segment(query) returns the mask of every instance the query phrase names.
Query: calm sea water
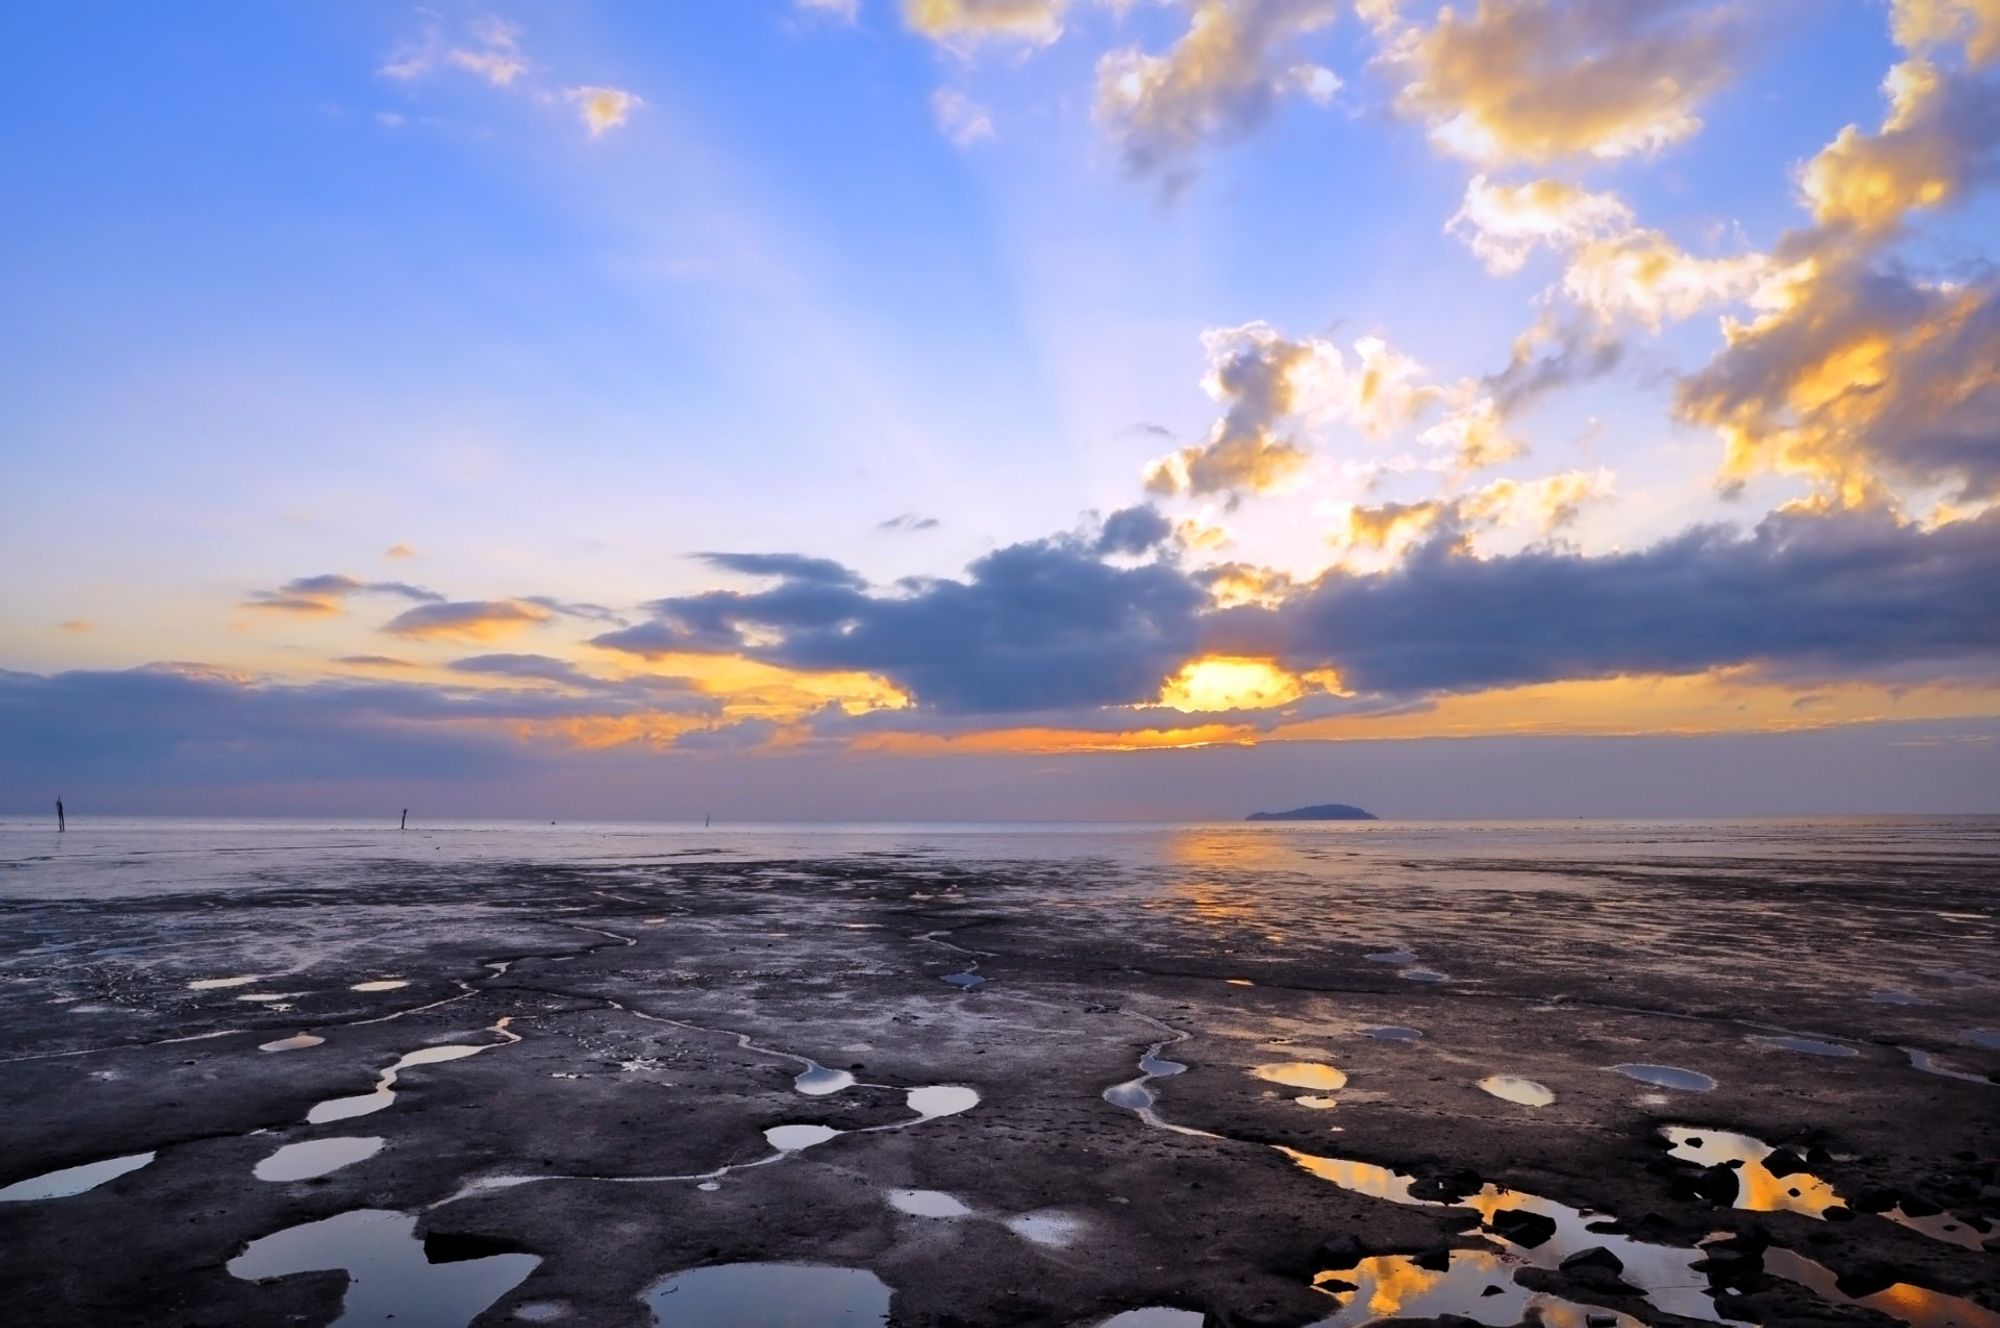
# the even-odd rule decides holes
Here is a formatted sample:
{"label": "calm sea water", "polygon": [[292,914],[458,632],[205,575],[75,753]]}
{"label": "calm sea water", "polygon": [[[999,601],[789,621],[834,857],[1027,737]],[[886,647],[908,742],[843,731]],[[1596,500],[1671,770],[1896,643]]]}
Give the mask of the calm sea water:
{"label": "calm sea water", "polygon": [[611,865],[708,860],[807,860],[889,853],[959,861],[1102,861],[1138,867],[1186,865],[1310,875],[1350,870],[1357,859],[1475,868],[1483,860],[1609,861],[1766,859],[1776,861],[1966,857],[2000,861],[2000,816],[1704,820],[1432,821],[1293,824],[1277,823],[740,824],[453,822],[414,825],[408,830],[354,821],[301,819],[79,818],[60,836],[48,820],[0,819],[0,898],[99,897],[336,881],[344,865],[403,860],[430,864],[528,862]]}

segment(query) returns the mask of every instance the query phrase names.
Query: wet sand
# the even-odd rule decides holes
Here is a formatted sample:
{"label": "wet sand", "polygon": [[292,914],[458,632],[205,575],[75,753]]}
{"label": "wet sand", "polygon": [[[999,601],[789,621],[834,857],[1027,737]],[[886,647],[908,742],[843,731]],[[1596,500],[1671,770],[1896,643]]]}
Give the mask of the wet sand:
{"label": "wet sand", "polygon": [[[1478,1322],[2000,1325],[2000,856],[1974,849],[1862,843],[1819,858],[1732,845],[1485,857],[1459,846],[1265,848],[1225,837],[1159,861],[867,853],[757,861],[686,852],[621,863],[360,860],[259,885],[106,897],[15,898],[0,904],[1,1277],[9,1322],[29,1324],[807,1324],[1342,1325],[1459,1314]],[[810,1313],[769,1318],[764,1300]]]}

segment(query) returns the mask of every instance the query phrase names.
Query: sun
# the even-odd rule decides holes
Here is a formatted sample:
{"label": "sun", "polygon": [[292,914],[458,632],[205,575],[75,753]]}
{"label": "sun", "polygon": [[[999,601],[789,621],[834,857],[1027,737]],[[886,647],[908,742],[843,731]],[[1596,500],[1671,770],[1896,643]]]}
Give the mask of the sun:
{"label": "sun", "polygon": [[1228,656],[1211,656],[1190,661],[1162,685],[1160,704],[1185,712],[1207,712],[1246,709],[1265,709],[1287,704],[1304,695],[1308,689],[1304,681],[1282,669],[1268,659]]}

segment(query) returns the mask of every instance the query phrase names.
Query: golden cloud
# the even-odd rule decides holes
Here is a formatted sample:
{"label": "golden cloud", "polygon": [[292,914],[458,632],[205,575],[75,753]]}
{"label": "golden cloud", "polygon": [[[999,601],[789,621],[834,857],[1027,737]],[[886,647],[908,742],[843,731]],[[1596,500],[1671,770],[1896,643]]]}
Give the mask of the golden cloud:
{"label": "golden cloud", "polygon": [[1694,109],[1726,78],[1735,38],[1728,8],[1674,3],[1633,4],[1626,0],[1581,0],[1560,6],[1548,0],[1479,0],[1469,14],[1445,5],[1429,27],[1405,18],[1395,0],[1368,0],[1361,8],[1384,44],[1379,62],[1402,78],[1398,107],[1428,123],[1433,141],[1445,151],[1483,163],[1542,162],[1575,155],[1615,158],[1651,153],[1691,135],[1701,126]]}

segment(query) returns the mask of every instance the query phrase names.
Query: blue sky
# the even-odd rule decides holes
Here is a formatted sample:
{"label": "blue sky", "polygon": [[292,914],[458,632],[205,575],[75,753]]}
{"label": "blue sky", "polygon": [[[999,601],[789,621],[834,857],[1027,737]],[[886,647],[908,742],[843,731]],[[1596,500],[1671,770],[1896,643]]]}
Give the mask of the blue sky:
{"label": "blue sky", "polygon": [[[588,783],[622,762],[838,760],[864,739],[909,761],[1100,756],[1095,778],[1115,789],[1118,751],[1258,746],[1535,735],[1550,741],[1992,718],[1993,612],[1966,594],[2000,558],[1992,248],[1996,13],[1980,1],[1491,0],[1454,9],[1418,0],[866,0],[745,4],[206,6],[99,14],[45,5],[19,16],[5,90],[11,207],[0,219],[0,557],[15,570],[0,606],[0,665],[28,709],[52,679],[198,666],[209,683],[370,708],[393,686],[468,710],[384,721],[399,753],[462,724],[492,726],[525,761]],[[1434,589],[1424,559],[1527,584],[1558,554],[1595,567],[1715,522],[1765,530],[1770,587],[1826,563],[1827,540],[1909,568],[1891,590],[1859,581],[1790,633],[1744,634],[1728,575],[1678,608],[1702,652],[1647,652],[1659,625],[1575,619],[1505,670],[1411,668],[1408,686],[1360,661],[1409,656]],[[773,590],[692,555],[712,551],[809,553],[856,574],[831,640],[792,603],[700,603],[713,630],[696,642],[691,597]],[[271,603],[288,582],[329,575],[413,585],[453,605],[531,605],[417,635],[367,588]],[[937,663],[933,629],[985,640],[1026,703],[987,713]],[[1051,541],[1068,549],[1030,589],[980,598],[982,558]],[[1104,517],[1145,505],[1173,532],[1132,551],[1097,547]],[[34,803],[61,751],[35,751],[5,773],[4,796]],[[1519,337],[1566,368],[1535,392],[1503,374]],[[1124,604],[1104,570],[1157,573],[1174,606]],[[967,586],[977,619],[929,617],[937,577]],[[650,623],[689,649],[640,654],[604,637]],[[484,652],[564,662],[587,686],[536,665],[453,667]],[[351,778],[368,798],[397,766],[359,751]],[[1078,707],[1071,681],[1102,665],[1117,683]],[[1363,590],[1389,640],[1351,638]],[[118,786],[143,787],[153,757],[135,749]],[[1378,346],[1389,395],[1376,396],[1361,343]],[[660,709],[654,679],[705,701]],[[1910,622],[1971,618],[1946,641]],[[841,648],[907,621],[894,646]],[[1891,70],[1918,91],[1885,100]]]}

